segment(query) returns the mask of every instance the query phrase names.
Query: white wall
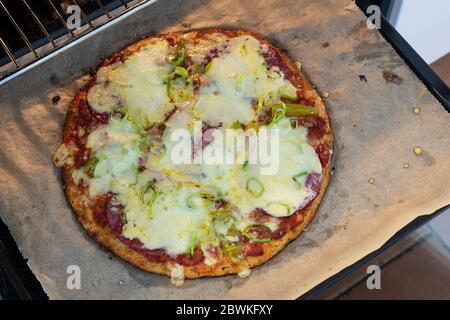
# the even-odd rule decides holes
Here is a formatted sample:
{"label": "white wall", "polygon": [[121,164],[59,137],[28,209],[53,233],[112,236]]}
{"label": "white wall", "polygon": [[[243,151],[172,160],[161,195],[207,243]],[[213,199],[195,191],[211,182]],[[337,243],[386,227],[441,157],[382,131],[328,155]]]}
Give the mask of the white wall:
{"label": "white wall", "polygon": [[433,62],[449,52],[450,52],[450,0],[401,0],[401,4],[398,17],[395,23],[396,28],[409,43],[421,56],[429,64]]}

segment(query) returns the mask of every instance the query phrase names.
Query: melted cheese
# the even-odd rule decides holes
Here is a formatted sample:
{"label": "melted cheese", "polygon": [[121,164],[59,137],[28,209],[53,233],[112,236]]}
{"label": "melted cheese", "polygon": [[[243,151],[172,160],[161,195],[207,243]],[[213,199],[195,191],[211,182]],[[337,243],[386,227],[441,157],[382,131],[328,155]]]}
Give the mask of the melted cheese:
{"label": "melted cheese", "polygon": [[[307,129],[303,128],[292,129],[289,120],[285,119],[272,128],[279,131],[279,163],[277,175],[261,175],[261,164],[249,164],[247,170],[244,170],[240,167],[234,167],[232,172],[228,176],[228,188],[227,199],[232,203],[237,205],[243,215],[247,215],[258,207],[263,209],[272,215],[278,217],[291,215],[295,210],[302,205],[304,199],[309,199],[314,192],[304,186],[307,175],[312,172],[322,173],[322,169],[321,164],[314,149],[306,142]],[[245,189],[249,180],[256,178],[262,185],[264,190],[260,196],[254,196]],[[299,187],[293,179],[293,177],[304,172],[305,174],[299,179],[303,187]]]}
{"label": "melted cheese", "polygon": [[138,171],[138,160],[142,153],[140,149],[140,143],[143,139],[139,126],[126,118],[119,120],[111,119],[108,125],[101,126],[92,132],[88,137],[86,146],[91,149],[93,154],[98,160],[91,178],[83,173],[83,169],[75,170],[72,176],[77,183],[82,179],[89,181],[89,195],[93,197],[104,194],[110,191],[119,193],[126,189],[137,181]]}
{"label": "melted cheese", "polygon": [[225,34],[220,33],[214,33],[206,35],[200,39],[195,44],[190,41],[186,42],[186,46],[187,52],[193,63],[197,65],[201,65],[204,64],[209,54],[214,50],[219,50],[223,49],[227,39]]}
{"label": "melted cheese", "polygon": [[152,215],[150,216],[147,208],[143,207],[136,193],[131,189],[125,191],[119,196],[118,200],[127,204],[125,211],[127,222],[123,231],[124,236],[131,239],[136,238],[140,240],[146,248],[151,249],[165,248],[167,253],[171,255],[188,252],[191,245],[195,238],[200,236],[200,227],[208,223],[210,207],[204,207],[200,206],[194,210],[189,208],[187,204],[188,197],[199,192],[198,188],[188,185],[182,185],[180,189],[175,191],[165,189],[161,190],[161,194],[157,196],[152,208]]}
{"label": "melted cheese", "polygon": [[100,113],[107,112],[111,112],[112,108],[119,106],[125,106],[131,116],[135,119],[146,122],[159,122],[163,120],[165,115],[173,106],[169,102],[166,92],[166,82],[169,74],[173,71],[173,67],[165,62],[169,47],[166,41],[158,39],[143,47],[137,52],[129,57],[123,62],[119,62],[99,69],[97,73],[96,84],[89,90],[88,97],[88,102],[93,109]]}
{"label": "melted cheese", "polygon": [[[155,40],[124,61],[102,68],[98,71],[96,84],[89,91],[88,100],[91,107],[98,112],[109,112],[118,106],[123,106],[128,113],[121,119],[111,118],[108,124],[100,126],[88,135],[87,146],[98,161],[89,177],[84,169],[74,171],[73,177],[76,182],[82,180],[88,183],[90,196],[94,197],[111,191],[123,206],[126,220],[122,234],[129,239],[139,239],[146,249],[165,249],[169,256],[188,252],[198,243],[203,250],[208,246],[217,246],[220,238],[232,243],[240,240],[237,236],[228,234],[231,229],[236,228],[242,231],[253,222],[248,215],[256,208],[262,208],[275,217],[288,216],[314,193],[304,186],[307,174],[313,172],[322,173],[321,164],[314,150],[306,141],[307,130],[303,128],[292,128],[288,119],[282,120],[272,127],[279,135],[279,156],[278,171],[276,175],[263,175],[261,164],[250,164],[244,170],[243,159],[256,150],[247,150],[244,143],[239,150],[234,150],[217,139],[193,155],[191,140],[179,141],[184,133],[195,134],[195,122],[201,120],[213,124],[221,124],[219,131],[225,137],[226,131],[236,120],[245,124],[255,119],[256,113],[252,104],[260,98],[270,95],[276,99],[281,91],[295,96],[295,88],[279,70],[268,69],[261,54],[262,47],[258,40],[249,36],[241,36],[224,42],[223,35],[209,35],[193,47],[188,43],[185,51],[195,64],[201,65],[220,37],[222,44],[217,49],[220,53],[208,66],[204,83],[196,94],[176,102],[177,110],[169,119],[161,139],[166,151],[161,154],[145,153],[142,147],[148,137],[145,129],[149,123],[163,121],[166,113],[176,106],[167,96],[165,81],[174,68],[164,61],[170,49],[164,40]],[[214,203],[197,197],[201,192],[220,197],[230,202],[233,219],[213,225]],[[257,179],[263,187],[263,192],[256,196],[247,189],[248,179]],[[172,156],[178,151],[186,151],[192,163],[177,163]],[[214,154],[221,154],[226,163],[205,161]],[[157,191],[148,202],[148,182],[152,182]],[[206,263],[211,265],[217,262],[217,257],[205,252]],[[272,217],[266,225],[274,231],[278,225],[278,220]],[[143,162],[147,168],[140,172],[137,166]],[[295,182],[292,177],[304,172]],[[247,140],[252,133],[245,132]],[[200,157],[203,161],[196,162]]]}
{"label": "melted cheese", "polygon": [[270,93],[277,94],[282,89],[289,88],[290,91],[296,91],[291,83],[285,79],[281,72],[268,69],[264,59],[261,54],[261,43],[256,39],[249,36],[241,36],[232,39],[224,52],[210,62],[205,75],[212,81],[210,85],[202,87],[199,99],[194,110],[194,115],[212,123],[222,123],[228,127],[236,121],[243,123],[249,122],[255,118],[255,111],[252,107],[252,101]]}
{"label": "melted cheese", "polygon": [[170,267],[170,280],[173,285],[178,286],[182,286],[184,283],[185,276],[184,273],[184,267],[180,265],[176,264],[175,265]]}

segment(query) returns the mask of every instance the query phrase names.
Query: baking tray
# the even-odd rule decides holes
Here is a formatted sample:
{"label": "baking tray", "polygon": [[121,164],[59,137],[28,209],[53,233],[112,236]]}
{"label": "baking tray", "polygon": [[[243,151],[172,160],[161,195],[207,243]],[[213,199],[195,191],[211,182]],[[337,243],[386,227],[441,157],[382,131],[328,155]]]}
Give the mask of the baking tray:
{"label": "baking tray", "polygon": [[[6,299],[37,300],[44,300],[48,299],[39,282],[33,274],[19,251],[17,246],[9,232],[6,225],[0,220],[0,298]],[[377,250],[373,252],[324,281],[301,296],[297,299],[313,299],[320,294],[340,281],[366,263],[380,254],[384,252],[403,239],[415,231],[441,214],[450,209],[450,205],[431,214],[422,216],[417,218],[399,231],[381,247]]]}
{"label": "baking tray", "polygon": [[[47,297],[39,283],[30,270],[26,262],[22,257],[14,241],[7,230],[7,227],[2,223],[0,226],[0,244],[1,252],[0,256],[1,276],[3,279],[2,294],[5,298],[40,299],[44,299]],[[382,20],[382,33],[385,38],[392,43],[398,52],[412,68],[434,96],[439,100],[444,107],[448,110],[448,93],[440,80],[397,32],[389,24],[383,17]],[[355,263],[342,270],[323,282],[301,296],[301,298],[311,298],[349,273],[360,265],[381,252],[385,250],[404,237],[445,210],[447,206],[431,214],[420,217],[411,222],[399,231],[389,240],[377,250],[367,255]],[[356,1],[365,12],[365,8],[371,3],[368,1]],[[26,82],[27,74],[22,74],[22,81]],[[122,44],[118,44],[118,50]],[[75,77],[72,73],[71,78]]]}
{"label": "baking tray", "polygon": [[[444,82],[431,68],[409,44],[383,15],[381,17],[381,27],[380,31],[383,36],[394,48],[397,52],[422,81],[437,100],[439,100],[446,110],[450,113],[450,89]],[[365,14],[368,15],[367,10],[372,4],[387,3],[391,3],[391,1],[384,1],[356,0],[356,3]]]}

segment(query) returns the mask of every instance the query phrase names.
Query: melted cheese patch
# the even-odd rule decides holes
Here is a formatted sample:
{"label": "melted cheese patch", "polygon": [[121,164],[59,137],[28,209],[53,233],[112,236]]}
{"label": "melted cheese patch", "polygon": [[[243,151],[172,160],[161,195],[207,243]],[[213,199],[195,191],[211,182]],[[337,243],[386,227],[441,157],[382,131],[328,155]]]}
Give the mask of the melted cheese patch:
{"label": "melted cheese patch", "polygon": [[91,177],[87,176],[83,169],[75,170],[72,176],[77,183],[82,179],[89,182],[89,195],[93,197],[104,194],[110,191],[119,193],[123,190],[136,183],[138,171],[138,160],[142,153],[140,145],[144,139],[140,127],[135,123],[126,118],[120,120],[114,119],[110,119],[109,124],[101,126],[92,132],[88,137],[86,146],[91,149],[97,161]]}
{"label": "melted cheese patch", "polygon": [[[304,200],[314,196],[314,192],[305,186],[305,181],[308,174],[312,172],[321,173],[322,169],[321,164],[314,149],[306,141],[307,129],[302,127],[295,129],[291,127],[289,119],[285,119],[272,128],[279,131],[279,163],[277,175],[261,175],[261,164],[249,164],[246,170],[242,170],[242,167],[233,167],[233,171],[227,175],[228,191],[226,198],[231,203],[236,204],[243,215],[247,215],[252,212],[255,208],[260,208],[268,212],[273,216],[278,217],[289,216],[298,208],[302,205]],[[248,191],[249,183],[256,181],[263,187],[260,195],[255,195]],[[298,175],[297,182],[292,178]]]}
{"label": "melted cheese patch", "polygon": [[[222,241],[233,244],[240,239],[232,230],[242,230],[254,223],[249,215],[256,208],[264,209],[273,216],[266,225],[274,231],[278,226],[276,217],[289,216],[314,194],[305,184],[306,176],[312,172],[321,173],[322,167],[314,150],[306,141],[307,130],[303,128],[292,128],[288,119],[283,119],[273,126],[279,133],[280,156],[277,175],[267,176],[261,174],[261,165],[250,164],[244,168],[241,162],[235,162],[247,150],[241,150],[230,156],[234,163],[175,163],[173,155],[176,150],[189,150],[192,162],[200,156],[204,158],[213,151],[222,151],[225,156],[232,152],[215,140],[200,150],[192,151],[190,139],[181,144],[176,134],[181,129],[193,135],[195,121],[201,120],[213,125],[221,124],[220,130],[223,134],[236,121],[247,123],[256,119],[255,101],[268,95],[275,99],[279,98],[280,91],[295,95],[296,89],[279,71],[267,68],[261,53],[261,43],[251,36],[242,36],[225,41],[217,48],[219,56],[211,60],[205,74],[206,79],[196,94],[183,101],[172,102],[167,95],[166,81],[174,67],[165,62],[169,51],[169,45],[163,40],[155,40],[124,61],[102,68],[98,71],[96,84],[88,92],[88,102],[93,109],[100,113],[108,112],[121,105],[127,112],[123,119],[111,118],[107,125],[101,125],[88,136],[87,145],[96,161],[93,167],[73,171],[73,177],[76,182],[85,181],[89,186],[89,195],[93,197],[113,191],[116,200],[123,205],[125,222],[122,235],[130,239],[137,239],[148,249],[165,249],[170,256],[192,251],[198,244],[202,250],[216,246]],[[166,128],[160,138],[166,152],[155,154],[147,151],[148,135],[147,129],[149,123],[162,122],[169,111],[174,110],[176,105],[177,109],[165,124]],[[208,53],[215,48],[215,42],[220,35],[210,35],[194,47],[187,44],[185,53],[198,65],[203,64]],[[230,217],[222,222],[215,221],[215,200],[205,200],[205,194],[214,199],[225,199],[230,205]],[[250,180],[257,180],[263,190],[257,194],[250,192],[248,186]],[[210,252],[205,252],[206,261],[210,266],[219,259]],[[145,170],[138,169],[144,163]]]}
{"label": "melted cheese patch", "polygon": [[209,223],[209,212],[212,208],[205,206],[199,206],[193,209],[187,206],[188,199],[191,195],[199,192],[198,188],[188,185],[182,185],[180,189],[171,190],[163,189],[154,202],[151,208],[152,212],[150,215],[148,207],[143,207],[139,197],[131,189],[120,194],[118,200],[127,204],[125,212],[127,222],[123,230],[123,235],[130,239],[136,238],[140,240],[146,248],[151,249],[165,248],[166,252],[171,255],[188,252],[192,244],[196,238],[201,236],[200,231],[202,226]]}
{"label": "melted cheese patch", "polygon": [[256,115],[251,103],[259,98],[271,93],[277,95],[281,89],[289,88],[289,91],[296,91],[292,84],[283,77],[282,73],[267,68],[266,63],[261,54],[261,43],[256,39],[249,36],[241,36],[232,39],[224,51],[217,57],[211,60],[205,74],[211,80],[210,84],[201,88],[200,96],[194,110],[194,116],[200,117],[205,121],[213,123],[221,123],[225,126],[229,127],[236,121],[247,123],[254,119]]}
{"label": "melted cheese patch", "polygon": [[165,62],[166,57],[169,51],[169,47],[166,41],[157,39],[145,46],[131,56],[126,58],[124,62],[118,62],[108,66],[100,68],[97,73],[96,84],[89,90],[88,97],[89,105],[96,111],[100,113],[111,112],[112,108],[120,106],[126,106],[130,116],[144,122],[158,122],[163,120],[165,115],[173,106],[169,102],[166,92],[166,84],[169,74],[173,71],[173,67]]}

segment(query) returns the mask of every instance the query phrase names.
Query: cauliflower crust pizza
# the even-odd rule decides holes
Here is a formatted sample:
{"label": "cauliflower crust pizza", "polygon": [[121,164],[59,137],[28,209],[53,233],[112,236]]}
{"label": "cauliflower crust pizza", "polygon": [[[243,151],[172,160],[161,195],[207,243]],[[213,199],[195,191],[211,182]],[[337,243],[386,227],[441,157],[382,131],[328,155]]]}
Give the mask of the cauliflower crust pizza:
{"label": "cauliflower crust pizza", "polygon": [[[184,279],[231,274],[246,276],[251,269],[268,261],[301,233],[314,217],[329,182],[332,150],[332,132],[324,104],[314,88],[300,71],[300,63],[295,64],[281,51],[259,35],[251,32],[210,29],[183,33],[169,33],[150,37],[133,44],[104,61],[90,81],[75,95],[68,111],[64,127],[63,142],[54,155],[55,165],[62,166],[65,192],[81,224],[96,241],[125,260],[146,271],[168,275],[174,284],[181,285]],[[257,151],[248,141],[265,130],[276,131],[279,158],[275,174],[263,174],[264,163],[249,161]],[[244,142],[232,150],[220,140],[230,129],[239,133]],[[205,161],[207,154],[223,154],[233,161]],[[181,151],[190,151],[187,161],[178,161],[176,156]],[[191,143],[182,143],[177,138],[192,133]]]}

